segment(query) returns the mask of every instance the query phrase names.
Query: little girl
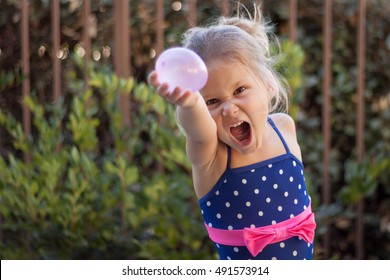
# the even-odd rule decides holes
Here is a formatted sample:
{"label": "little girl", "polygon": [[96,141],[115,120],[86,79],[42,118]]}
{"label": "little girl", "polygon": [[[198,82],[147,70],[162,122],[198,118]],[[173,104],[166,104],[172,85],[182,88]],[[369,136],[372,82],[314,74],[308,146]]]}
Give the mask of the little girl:
{"label": "little girl", "polygon": [[294,120],[285,113],[273,113],[287,104],[287,92],[278,76],[272,69],[273,59],[270,55],[269,26],[261,20],[260,13],[256,13],[254,18],[247,19],[239,16],[230,18],[221,18],[214,24],[205,28],[197,27],[191,28],[185,33],[183,46],[196,52],[204,61],[208,70],[208,80],[204,88],[197,93],[177,87],[170,93],[168,83],[160,83],[156,71],[151,72],[148,80],[150,84],[157,88],[157,93],[171,103],[176,105],[178,122],[185,132],[187,153],[192,166],[193,182],[207,231],[219,254],[220,259],[312,259],[315,224],[314,215],[311,210],[311,199],[306,190],[300,148],[297,142]]}

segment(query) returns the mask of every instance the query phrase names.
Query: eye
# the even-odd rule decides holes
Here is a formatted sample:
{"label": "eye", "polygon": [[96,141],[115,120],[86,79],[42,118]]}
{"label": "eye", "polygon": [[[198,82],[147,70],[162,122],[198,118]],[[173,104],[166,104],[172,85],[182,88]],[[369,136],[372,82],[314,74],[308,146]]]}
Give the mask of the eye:
{"label": "eye", "polygon": [[206,101],[206,105],[209,105],[207,106],[217,104],[219,101],[220,100],[213,98],[215,99],[210,99]]}
{"label": "eye", "polygon": [[242,86],[240,87],[239,87],[234,91],[234,95],[244,92],[246,89],[246,87]]}

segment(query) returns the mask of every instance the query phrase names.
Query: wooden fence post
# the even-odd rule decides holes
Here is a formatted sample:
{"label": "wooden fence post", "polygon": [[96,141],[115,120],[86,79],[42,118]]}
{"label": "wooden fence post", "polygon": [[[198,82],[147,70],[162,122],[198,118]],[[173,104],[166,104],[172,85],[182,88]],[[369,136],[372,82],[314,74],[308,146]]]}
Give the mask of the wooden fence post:
{"label": "wooden fence post", "polygon": [[189,3],[189,26],[191,27],[196,26],[197,22],[197,0],[190,0]]}
{"label": "wooden fence post", "polygon": [[59,0],[52,0],[51,5],[51,13],[52,47],[52,51],[51,56],[52,54],[53,72],[53,102],[57,102],[61,95],[61,69],[60,65],[61,61],[58,56],[58,52],[60,47],[60,5]]}
{"label": "wooden fence post", "polygon": [[162,0],[157,0],[156,3],[156,42],[155,47],[156,53],[156,57],[159,56],[164,49],[164,1]]}
{"label": "wooden fence post", "polygon": [[222,15],[222,16],[227,17],[229,14],[230,6],[229,2],[230,4],[229,0],[223,0],[222,3],[221,11]]}
{"label": "wooden fence post", "polygon": [[[24,98],[30,95],[30,59],[29,46],[30,48],[29,39],[29,0],[22,0],[21,5],[21,45],[22,54],[21,52],[22,62],[22,73],[23,77],[22,88],[22,94]],[[31,134],[31,113],[27,106],[23,104],[23,127],[24,133],[26,137]],[[29,153],[24,153],[24,160],[29,163],[31,159]]]}
{"label": "wooden fence post", "polygon": [[[129,22],[129,1],[115,0],[114,5],[115,22],[114,31],[114,39],[115,43],[114,54],[114,61],[115,71],[117,75],[121,78],[127,78],[131,75],[130,66],[130,61]],[[130,101],[129,97],[121,93],[120,100],[120,107],[122,111],[124,119],[124,123],[130,126]]]}
{"label": "wooden fence post", "polygon": [[[91,51],[91,45],[90,24],[91,8],[91,4],[90,0],[84,0],[83,3],[83,9],[82,16],[83,24],[82,43],[82,47],[83,47],[85,52],[84,55],[84,74],[85,90],[88,90],[90,88],[88,84],[89,78],[88,72],[88,68],[90,63]],[[91,108],[90,107],[90,100],[87,100],[87,109]]]}
{"label": "wooden fence post", "polygon": [[296,38],[297,22],[297,0],[289,0],[289,38],[292,42],[296,42]]}

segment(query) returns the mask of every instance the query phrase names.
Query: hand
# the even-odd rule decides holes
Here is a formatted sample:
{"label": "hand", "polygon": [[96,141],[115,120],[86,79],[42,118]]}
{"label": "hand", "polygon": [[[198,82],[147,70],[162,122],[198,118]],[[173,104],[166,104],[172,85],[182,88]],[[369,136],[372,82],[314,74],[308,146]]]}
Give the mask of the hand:
{"label": "hand", "polygon": [[157,94],[158,94],[170,103],[182,107],[190,107],[195,105],[200,96],[200,92],[193,92],[189,90],[183,91],[180,86],[176,87],[171,93],[169,90],[169,83],[163,83],[161,84],[158,80],[158,75],[156,71],[152,71],[148,78],[148,83],[153,86],[157,88]]}

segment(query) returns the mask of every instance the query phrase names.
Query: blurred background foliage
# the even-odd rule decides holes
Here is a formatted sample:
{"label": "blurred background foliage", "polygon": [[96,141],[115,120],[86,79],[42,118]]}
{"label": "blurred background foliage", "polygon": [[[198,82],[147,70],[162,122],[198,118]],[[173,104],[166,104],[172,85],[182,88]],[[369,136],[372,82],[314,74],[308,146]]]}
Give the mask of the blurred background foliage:
{"label": "blurred background foliage", "polygon": [[[192,186],[190,166],[185,154],[185,140],[176,126],[173,108],[161,100],[145,82],[147,74],[154,67],[155,51],[155,1],[130,0],[131,77],[123,80],[115,75],[113,69],[113,2],[108,0],[92,0],[92,62],[88,70],[89,82],[85,84],[80,46],[82,25],[80,18],[82,1],[75,0],[61,1],[61,42],[62,98],[53,105],[51,52],[50,1],[30,0],[30,31],[31,97],[23,99],[21,94],[20,19],[19,1],[0,0],[0,259],[216,259],[217,255],[205,231]],[[351,0],[333,0],[332,99],[332,138],[331,165],[332,205],[323,205],[321,199],[322,150],[323,146],[321,113],[322,107],[322,30],[323,0],[298,1],[297,44],[288,41],[288,0],[265,0],[263,10],[266,18],[275,23],[275,32],[279,36],[282,50],[277,69],[288,81],[292,90],[290,113],[296,121],[306,172],[306,181],[312,197],[318,225],[316,240],[315,259],[323,259],[323,237],[326,223],[332,235],[331,250],[333,259],[355,259],[355,204],[365,201],[365,259],[390,259],[390,18],[390,6],[387,0],[367,0],[366,91],[365,159],[360,164],[356,162],[355,136],[356,108],[356,45],[357,3]],[[180,44],[180,36],[188,27],[188,1],[165,1],[165,48]],[[221,1],[197,0],[198,24],[206,24],[212,18],[221,14]],[[119,105],[119,93],[127,93],[131,101],[131,125],[125,124]],[[34,115],[31,135],[24,135],[22,127],[22,103],[26,104]],[[31,162],[23,161],[23,152],[30,154]],[[251,1],[240,1],[247,6],[251,7]],[[236,4],[231,3],[232,13]]]}

